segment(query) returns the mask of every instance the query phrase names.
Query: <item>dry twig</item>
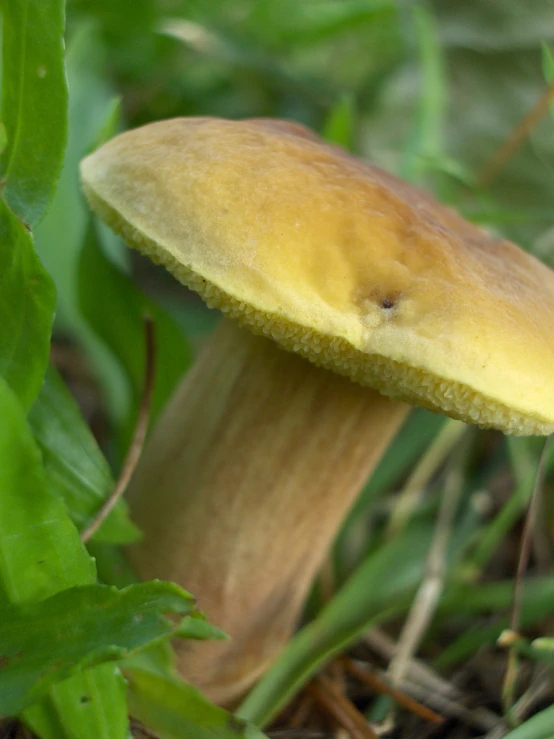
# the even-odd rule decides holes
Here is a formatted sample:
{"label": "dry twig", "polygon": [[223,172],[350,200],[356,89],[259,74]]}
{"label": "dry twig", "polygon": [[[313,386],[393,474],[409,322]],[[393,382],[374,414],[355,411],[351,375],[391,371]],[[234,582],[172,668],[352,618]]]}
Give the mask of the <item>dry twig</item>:
{"label": "dry twig", "polygon": [[[430,667],[422,661],[414,657],[409,662],[406,679],[418,684],[422,686],[422,688],[431,693],[437,693],[455,699],[460,698],[460,691],[454,686],[439,675]],[[364,640],[370,649],[387,662],[391,660],[397,650],[396,642],[387,634],[379,629],[374,629],[365,635]]]}
{"label": "dry twig", "polygon": [[[468,708],[464,703],[464,695],[457,687],[443,678],[430,667],[420,660],[412,658],[408,665],[406,677],[401,681],[398,687],[416,700],[424,701],[432,708],[449,718],[455,718],[467,725],[484,732],[489,731],[498,726],[502,718],[489,709],[482,706],[474,708]],[[396,643],[385,632],[375,629],[366,635],[365,641],[372,650],[386,660],[390,660],[396,650]]]}
{"label": "dry twig", "polygon": [[490,185],[500,171],[507,163],[516,150],[520,147],[540,120],[548,111],[550,105],[554,98],[554,83],[550,83],[533,108],[529,111],[501,145],[493,154],[478,177],[478,184],[480,188]]}
{"label": "dry twig", "polygon": [[434,723],[440,723],[444,721],[444,717],[433,711],[399,690],[392,687],[384,680],[367,669],[362,667],[351,659],[345,656],[342,661],[347,671],[354,677],[371,688],[374,692],[389,696],[402,707],[426,721]]}
{"label": "dry twig", "polygon": [[[529,560],[533,537],[533,532],[540,495],[546,471],[546,463],[550,447],[551,436],[546,438],[537,467],[535,480],[522,535],[514,589],[513,601],[510,625],[510,631],[516,634],[519,630],[521,607],[525,576]],[[517,651],[513,648],[509,650],[504,681],[502,688],[502,696],[505,713],[510,713],[514,704],[518,673],[518,658]]]}
{"label": "dry twig", "polygon": [[326,676],[321,676],[308,685],[307,690],[326,711],[330,715],[335,718],[343,728],[350,732],[352,739],[378,739],[378,736],[370,726],[364,717],[350,701],[336,687]]}
{"label": "dry twig", "polygon": [[287,723],[290,728],[295,730],[301,728],[306,723],[314,705],[314,698],[305,692],[301,694],[300,700],[298,705],[288,720]]}
{"label": "dry twig", "polygon": [[145,370],[143,392],[140,405],[133,437],[119,477],[112,493],[106,500],[92,521],[81,533],[81,540],[86,543],[101,526],[125,491],[138,463],[144,444],[149,423],[152,397],[154,384],[155,362],[155,346],[154,325],[151,317],[145,317],[144,321],[145,341]]}
{"label": "dry twig", "polygon": [[517,632],[519,628],[525,574],[528,564],[537,509],[546,471],[546,464],[552,436],[546,438],[537,467],[535,481],[529,505],[521,541],[519,558],[517,567],[510,627],[512,631]]}

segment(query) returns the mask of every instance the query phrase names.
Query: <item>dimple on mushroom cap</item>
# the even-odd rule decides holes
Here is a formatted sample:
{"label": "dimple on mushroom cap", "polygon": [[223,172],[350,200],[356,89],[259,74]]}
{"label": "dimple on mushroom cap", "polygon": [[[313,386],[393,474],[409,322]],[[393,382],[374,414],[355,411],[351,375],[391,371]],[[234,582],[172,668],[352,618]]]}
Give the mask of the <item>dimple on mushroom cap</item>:
{"label": "dimple on mushroom cap", "polygon": [[513,244],[492,237],[418,189],[327,144],[297,124],[262,119],[237,122],[205,118],[166,120],[119,135],[82,162],[82,180],[91,205],[128,243],[166,266],[177,278],[201,294],[209,305],[220,309],[257,333],[268,335],[285,348],[388,395],[477,424],[517,434],[550,434],[554,429],[554,272]]}

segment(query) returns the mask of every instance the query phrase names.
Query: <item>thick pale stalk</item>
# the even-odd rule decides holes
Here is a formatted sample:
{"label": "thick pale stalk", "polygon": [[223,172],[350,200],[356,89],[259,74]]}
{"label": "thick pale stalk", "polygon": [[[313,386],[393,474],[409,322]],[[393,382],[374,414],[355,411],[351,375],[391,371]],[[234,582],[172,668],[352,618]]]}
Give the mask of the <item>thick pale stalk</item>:
{"label": "thick pale stalk", "polygon": [[142,577],[172,579],[194,593],[211,621],[232,636],[230,641],[180,645],[180,671],[217,702],[228,703],[244,692],[281,649],[295,625],[309,586],[342,520],[407,413],[408,407],[327,371],[233,325],[225,320],[205,347],[196,364],[174,396],[148,444],[128,492],[133,516],[145,533],[144,541],[130,549],[130,558]]}

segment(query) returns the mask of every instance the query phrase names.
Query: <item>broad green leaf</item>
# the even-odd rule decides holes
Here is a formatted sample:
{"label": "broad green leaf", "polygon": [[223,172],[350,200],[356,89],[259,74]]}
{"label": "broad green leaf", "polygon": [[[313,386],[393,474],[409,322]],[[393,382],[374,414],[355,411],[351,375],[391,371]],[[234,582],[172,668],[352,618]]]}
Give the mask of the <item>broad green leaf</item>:
{"label": "broad green leaf", "polygon": [[[0,606],[45,598],[60,590],[76,585],[96,582],[94,561],[89,557],[61,500],[50,493],[42,465],[40,452],[27,425],[23,410],[4,381],[0,379]],[[103,688],[109,697],[114,693],[114,678],[105,677]],[[8,637],[0,653],[12,652],[14,645]],[[64,714],[59,720],[65,727],[70,725],[72,716]]]}
{"label": "broad green leaf", "polygon": [[147,727],[152,730],[162,739],[232,739],[262,739],[265,735],[253,726],[207,701],[197,689],[177,679],[165,678],[147,671],[134,668],[124,671],[129,683],[128,690],[129,711]]}
{"label": "broad green leaf", "polygon": [[[83,418],[75,401],[54,368],[49,367],[44,384],[29,414],[29,423],[41,450],[48,489],[63,499],[72,520],[79,529],[85,528],[92,520],[106,498],[112,491],[115,484],[108,464]],[[141,534],[128,517],[126,504],[121,499],[95,535],[94,540],[110,543],[127,543],[137,540]]]}
{"label": "broad green leaf", "polygon": [[[7,137],[6,130],[4,125],[0,120],[0,154],[3,152],[6,146],[7,142]],[[1,69],[1,64],[0,66],[0,71]]]}
{"label": "broad green leaf", "polygon": [[70,678],[52,686],[47,697],[25,709],[21,718],[27,726],[43,739],[127,739],[129,726],[126,696],[126,683],[117,666],[112,663],[106,663],[75,674]]}
{"label": "broad green leaf", "polygon": [[32,237],[21,221],[9,209],[0,198],[0,272],[2,289],[0,295],[0,373],[15,392],[26,410],[30,407],[40,387],[48,360],[51,327],[54,313],[55,295],[51,279],[42,267],[34,251]]}
{"label": "broad green leaf", "polygon": [[64,67],[64,46],[63,41],[65,0],[4,0],[1,6],[3,19],[2,66],[2,116],[7,138],[7,144],[0,158],[0,176],[4,182],[3,197],[20,219],[31,228],[37,224],[52,198],[62,165],[67,133],[67,90]]}
{"label": "broad green leaf", "polygon": [[165,641],[154,646],[141,651],[125,659],[120,665],[123,670],[132,669],[137,669],[144,670],[158,675],[162,677],[172,679],[178,677],[176,665],[176,656],[169,642]]}
{"label": "broad green leaf", "polygon": [[[140,581],[123,555],[120,548],[113,545],[100,543],[93,540],[87,544],[89,550],[96,560],[100,580],[107,584],[123,588]],[[123,665],[147,670],[165,677],[174,678],[177,673],[175,664],[176,660],[175,655],[169,642],[164,641],[126,658]],[[179,632],[185,627],[188,622],[199,613],[194,611],[190,616],[184,618],[178,628]]]}
{"label": "broad green leaf", "polygon": [[112,123],[114,93],[107,79],[106,68],[106,51],[98,32],[89,25],[82,25],[72,37],[67,51],[67,71],[69,87],[69,134],[64,166],[52,204],[36,232],[36,245],[38,253],[55,282],[59,298],[57,325],[66,333],[80,336],[84,323],[79,314],[77,302],[77,273],[79,256],[88,220],[88,212],[80,191],[78,168],[79,161],[91,148],[109,119]]}
{"label": "broad green leaf", "polygon": [[[106,50],[96,23],[81,23],[70,38],[66,59],[69,90],[69,130],[68,143],[64,165],[55,196],[45,217],[40,223],[35,235],[36,247],[41,259],[55,282],[58,298],[56,313],[56,327],[59,332],[74,339],[85,351],[87,357],[97,376],[106,400],[106,407],[111,419],[119,422],[129,412],[129,400],[124,374],[109,352],[96,337],[79,312],[77,294],[77,280],[78,262],[89,215],[80,191],[78,168],[79,161],[91,148],[108,121],[113,124],[114,100],[115,93],[110,84],[106,69]],[[114,239],[110,242],[110,254],[119,259],[126,251],[121,243]]]}
{"label": "broad green leaf", "polygon": [[93,585],[70,588],[39,602],[5,607],[0,612],[0,714],[14,715],[39,698],[54,684],[69,676],[72,671],[123,658],[128,654],[173,636],[179,625],[164,618],[163,613],[186,615],[194,609],[194,599],[175,584],[155,581],[131,586],[121,591],[109,586]]}
{"label": "broad green leaf", "polygon": [[304,683],[334,655],[355,641],[361,633],[388,618],[399,615],[407,606],[411,595],[423,576],[426,556],[431,538],[431,527],[406,530],[401,537],[397,537],[370,554],[317,617],[294,636],[275,663],[247,697],[237,712],[239,716],[263,726],[291,699]]}
{"label": "broad green leaf", "polygon": [[[132,569],[119,548],[112,545],[98,543],[93,541],[88,546],[97,563],[99,577],[103,582],[122,588],[139,581]],[[179,625],[175,635],[182,639],[207,640],[219,640],[228,638],[226,634],[218,628],[210,624],[203,612],[196,610],[184,618]],[[131,657],[132,665],[155,671],[166,676],[174,676],[176,672],[174,655],[169,644],[164,643]]]}
{"label": "broad green leaf", "polygon": [[[92,540],[88,545],[88,549],[94,557],[97,564],[99,579],[109,585],[114,585],[119,588],[124,588],[140,581],[123,554],[120,547],[101,543]],[[126,659],[125,663],[152,671],[156,672],[161,675],[172,677],[176,676],[175,655],[169,643],[163,642]],[[196,612],[184,618],[179,626],[179,631],[185,628],[188,622],[200,613]]]}
{"label": "broad green leaf", "polygon": [[83,546],[62,502],[47,491],[39,451],[28,427],[23,410],[4,381],[0,379],[0,606],[44,598],[66,588],[95,581],[95,565]]}
{"label": "broad green leaf", "polygon": [[103,253],[98,240],[95,227],[91,223],[82,252],[79,271],[79,293],[82,312],[97,334],[111,350],[126,371],[137,408],[143,391],[144,379],[144,332],[143,319],[146,314],[154,318],[156,350],[155,356],[156,366],[155,381],[152,405],[152,420],[158,414],[190,363],[190,352],[183,333],[170,317],[158,306],[140,292],[129,278],[111,262]]}
{"label": "broad green leaf", "polygon": [[[110,585],[114,585],[121,589],[140,581],[123,555],[120,548],[112,545],[91,541],[88,546],[97,563],[98,571],[100,580]],[[164,676],[173,677],[177,674],[175,664],[177,660],[169,642],[163,642],[138,653],[125,660],[125,664],[154,672]],[[179,626],[179,632],[186,628],[187,623],[200,613],[196,612],[184,618]]]}

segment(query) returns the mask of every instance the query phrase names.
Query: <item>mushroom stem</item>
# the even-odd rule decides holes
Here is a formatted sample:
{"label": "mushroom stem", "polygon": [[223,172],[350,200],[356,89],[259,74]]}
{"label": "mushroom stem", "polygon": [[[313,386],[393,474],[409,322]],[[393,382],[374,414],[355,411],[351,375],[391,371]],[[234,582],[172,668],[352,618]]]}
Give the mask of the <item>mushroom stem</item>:
{"label": "mushroom stem", "polygon": [[225,642],[179,643],[179,670],[217,703],[229,704],[242,695],[281,650],[297,622],[307,591],[346,513],[407,414],[409,407],[316,366],[225,320],[204,347],[198,361],[174,395],[146,447],[128,493],[134,520],[144,529],[144,540],[130,549],[130,558],[141,577],[173,579],[195,594],[210,620],[232,637]]}

